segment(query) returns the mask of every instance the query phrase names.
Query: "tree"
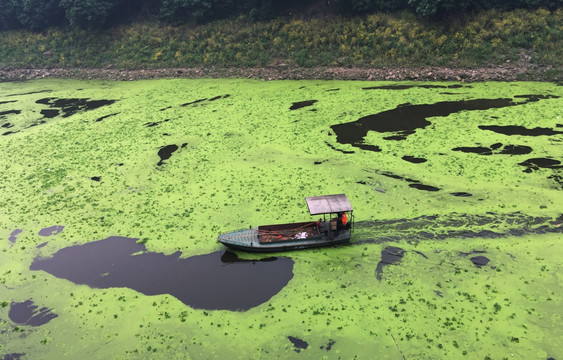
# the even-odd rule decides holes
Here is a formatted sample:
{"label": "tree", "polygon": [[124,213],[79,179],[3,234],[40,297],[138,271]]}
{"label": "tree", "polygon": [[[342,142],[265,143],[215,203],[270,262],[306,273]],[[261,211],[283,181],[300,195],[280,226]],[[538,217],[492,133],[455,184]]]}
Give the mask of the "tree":
{"label": "tree", "polygon": [[160,12],[162,18],[174,21],[180,21],[193,20],[200,21],[206,19],[218,18],[233,9],[233,0],[163,0]]}
{"label": "tree", "polygon": [[22,6],[17,15],[19,22],[26,28],[34,31],[41,30],[50,26],[62,25],[65,21],[64,10],[59,5],[59,0],[20,0]]}
{"label": "tree", "polygon": [[20,0],[2,0],[0,3],[0,30],[8,30],[17,28],[21,26],[17,16],[21,12],[23,7]]}
{"label": "tree", "polygon": [[94,28],[103,26],[108,24],[108,20],[119,3],[119,0],[61,0],[60,5],[65,11],[67,20],[71,26],[74,26],[86,28]]}
{"label": "tree", "polygon": [[384,11],[393,11],[400,10],[404,9],[408,7],[408,0],[335,0],[335,2],[340,9],[344,12],[363,13],[369,12]]}

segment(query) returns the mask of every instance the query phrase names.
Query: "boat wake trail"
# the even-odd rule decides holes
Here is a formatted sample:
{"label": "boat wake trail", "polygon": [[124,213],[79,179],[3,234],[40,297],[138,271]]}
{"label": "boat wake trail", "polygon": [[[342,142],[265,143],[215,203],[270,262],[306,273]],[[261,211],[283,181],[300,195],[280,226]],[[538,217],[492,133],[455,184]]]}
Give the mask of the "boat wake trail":
{"label": "boat wake trail", "polygon": [[532,234],[563,233],[563,213],[556,218],[548,217],[536,217],[517,212],[505,214],[493,213],[487,213],[483,215],[452,213],[444,215],[422,216],[410,219],[398,219],[367,221],[357,221],[354,226],[356,232],[352,238],[351,245],[370,243],[378,243],[405,240],[410,243],[414,243],[426,240],[441,240],[453,238],[498,238],[510,236],[522,236]]}

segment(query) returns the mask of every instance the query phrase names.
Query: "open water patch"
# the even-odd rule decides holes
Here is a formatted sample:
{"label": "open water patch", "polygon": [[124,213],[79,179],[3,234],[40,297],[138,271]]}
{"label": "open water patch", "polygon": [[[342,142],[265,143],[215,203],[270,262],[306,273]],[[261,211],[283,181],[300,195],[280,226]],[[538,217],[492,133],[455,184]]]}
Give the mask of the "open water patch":
{"label": "open water patch", "polygon": [[311,106],[317,102],[319,101],[317,100],[306,100],[308,101],[293,102],[289,110],[295,110],[306,107]]}
{"label": "open water patch", "polygon": [[29,270],[43,270],[59,278],[66,279],[76,284],[87,285],[94,288],[126,287],[147,295],[170,294],[190,307],[202,309],[244,311],[264,303],[286,286],[293,276],[293,260],[285,257],[270,257],[259,260],[245,260],[230,252],[219,251],[204,255],[199,255],[182,259],[180,251],[170,255],[146,252],[145,245],[137,243],[138,239],[122,237],[110,237],[106,239],[60,249],[50,259],[35,258]]}
{"label": "open water patch", "polygon": [[326,346],[320,346],[320,349],[323,350],[329,351],[333,348],[332,347],[336,342],[333,340],[329,340],[329,341]]}
{"label": "open water patch", "polygon": [[402,180],[410,183],[409,187],[420,190],[427,191],[431,191],[433,192],[442,190],[440,188],[433,186],[424,184],[417,180],[405,177],[388,172],[382,172],[381,175],[391,178],[399,180]]}
{"label": "open water patch", "polygon": [[17,241],[17,236],[24,230],[22,229],[15,229],[10,235],[8,240],[13,244]]}
{"label": "open water patch", "polygon": [[60,225],[54,225],[54,226],[43,228],[39,231],[38,235],[41,236],[46,237],[59,234],[61,232],[64,230],[64,226]]}
{"label": "open water patch", "polygon": [[563,134],[563,132],[554,130],[550,128],[537,127],[532,129],[529,129],[523,126],[509,125],[505,126],[493,125],[481,125],[477,127],[482,130],[486,130],[505,135],[511,136],[515,135],[526,136],[548,136],[560,134]]}
{"label": "open water patch", "polygon": [[[456,85],[385,85],[379,86],[367,87],[361,88],[364,90],[403,90],[415,88],[434,89],[456,89],[463,88],[465,85],[454,84]],[[467,85],[464,87],[472,87]]]}
{"label": "open water patch", "polygon": [[460,151],[466,153],[471,153],[481,155],[492,155],[496,154],[507,155],[523,155],[530,154],[533,150],[531,147],[522,145],[504,145],[500,143],[496,143],[487,147],[483,146],[465,147],[461,147],[453,148],[452,151]]}
{"label": "open water patch", "polygon": [[27,95],[42,93],[46,93],[54,91],[52,90],[41,90],[37,91],[34,91],[25,93],[13,94],[7,95],[7,97],[11,97]]}
{"label": "open water patch", "polygon": [[518,164],[527,168],[522,172],[530,173],[535,170],[539,170],[541,168],[558,169],[562,169],[563,165],[561,165],[561,161],[549,158],[532,158],[524,161]]}
{"label": "open water patch", "polygon": [[111,117],[112,116],[118,115],[120,113],[114,113],[112,114],[106,115],[99,118],[94,121],[96,122],[100,122],[107,118]]}
{"label": "open water patch", "polygon": [[299,353],[301,349],[307,349],[309,344],[304,340],[292,336],[288,336],[288,340],[293,344],[294,348],[295,351]]}
{"label": "open water patch", "polygon": [[91,100],[88,98],[58,98],[52,97],[50,98],[43,98],[36,101],[37,104],[48,105],[51,109],[42,110],[41,112],[46,118],[54,117],[59,115],[59,111],[62,112],[62,117],[68,117],[82,111],[87,111],[95,109],[115,103],[118,100]]}
{"label": "open water patch", "polygon": [[163,123],[163,122],[167,122],[171,119],[165,119],[165,120],[157,122],[148,122],[144,124],[143,125],[143,126],[148,127],[155,127]]}
{"label": "open water patch", "polygon": [[527,95],[516,97],[526,99],[518,102],[509,98],[465,100],[461,101],[450,101],[416,105],[406,104],[400,105],[393,109],[366,116],[352,122],[332,125],[331,128],[337,136],[336,141],[342,144],[348,144],[361,149],[371,151],[380,151],[378,146],[367,144],[363,141],[369,131],[390,134],[384,140],[400,141],[415,133],[417,130],[424,129],[432,123],[426,119],[432,117],[445,117],[463,111],[472,111],[494,109],[521,105],[543,99],[558,98],[551,95]]}
{"label": "open water patch", "polygon": [[60,111],[57,109],[44,109],[40,111],[41,115],[43,115],[44,118],[54,118],[60,115]]}
{"label": "open water patch", "polygon": [[7,115],[16,115],[21,113],[21,110],[6,110],[8,111],[4,111],[0,112],[0,120],[6,119]]}
{"label": "open water patch", "polygon": [[[157,166],[161,166],[161,165],[165,164],[164,161],[169,159],[172,155],[175,152],[180,148],[178,145],[172,144],[171,145],[167,145],[160,148],[158,152],[158,156],[160,157],[160,161],[157,164]],[[181,144],[181,148],[185,148],[187,145],[187,143]]]}
{"label": "open water patch", "polygon": [[17,360],[24,359],[26,355],[25,353],[10,353],[5,355],[4,354],[3,360]]}
{"label": "open water patch", "polygon": [[11,321],[20,325],[41,326],[49,322],[58,316],[58,315],[52,312],[52,310],[45,307],[39,308],[31,299],[24,302],[13,302],[10,304],[9,317]]}
{"label": "open water patch", "polygon": [[470,193],[464,192],[455,192],[450,194],[456,197],[470,197],[474,196]]}
{"label": "open water patch", "polygon": [[18,101],[16,100],[10,100],[8,101],[0,101],[0,105],[11,103],[14,103]]}
{"label": "open water patch", "polygon": [[[329,143],[325,141],[325,144],[330,148],[336,151],[346,154],[353,154],[356,152],[354,151],[348,150],[344,150],[336,148],[336,147]],[[372,151],[381,151],[381,149],[375,150]]]}
{"label": "open water patch", "polygon": [[384,248],[381,252],[381,259],[377,265],[375,273],[378,281],[382,280],[383,268],[384,266],[391,265],[400,261],[403,257],[406,251],[397,247],[389,246]]}
{"label": "open water patch", "polygon": [[416,164],[424,163],[428,161],[426,160],[428,159],[422,158],[411,156],[404,156],[403,155],[402,160]]}
{"label": "open water patch", "polygon": [[[181,107],[185,107],[191,105],[193,105],[207,101],[210,102],[218,100],[223,98],[227,98],[230,97],[230,94],[226,94],[224,95],[220,95],[210,98],[204,98],[200,99],[185,103],[180,105]],[[165,109],[161,109],[161,111],[162,111],[168,108],[163,108]]]}
{"label": "open water patch", "polygon": [[490,261],[491,260],[484,256],[474,256],[476,257],[471,257],[469,260],[478,268],[480,268],[488,264]]}

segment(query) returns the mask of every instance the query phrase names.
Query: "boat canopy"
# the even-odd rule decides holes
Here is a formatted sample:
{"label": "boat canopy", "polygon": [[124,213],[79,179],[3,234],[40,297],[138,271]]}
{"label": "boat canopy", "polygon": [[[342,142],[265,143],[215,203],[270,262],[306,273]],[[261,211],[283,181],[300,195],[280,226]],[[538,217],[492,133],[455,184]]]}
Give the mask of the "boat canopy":
{"label": "boat canopy", "polygon": [[307,197],[306,201],[311,215],[326,214],[344,212],[353,211],[352,207],[348,199],[345,194],[338,194],[334,195],[328,195],[311,197]]}

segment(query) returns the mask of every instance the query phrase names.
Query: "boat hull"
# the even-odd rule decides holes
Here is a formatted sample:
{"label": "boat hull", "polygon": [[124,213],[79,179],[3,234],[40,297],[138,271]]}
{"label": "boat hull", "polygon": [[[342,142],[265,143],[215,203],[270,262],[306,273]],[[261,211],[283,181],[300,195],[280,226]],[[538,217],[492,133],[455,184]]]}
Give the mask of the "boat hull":
{"label": "boat hull", "polygon": [[350,230],[348,229],[327,233],[323,233],[311,238],[301,239],[293,239],[281,241],[274,241],[266,242],[260,241],[260,232],[259,228],[251,228],[253,229],[240,230],[219,235],[218,242],[232,249],[250,252],[277,252],[297,250],[337,245],[349,242],[350,238]]}

